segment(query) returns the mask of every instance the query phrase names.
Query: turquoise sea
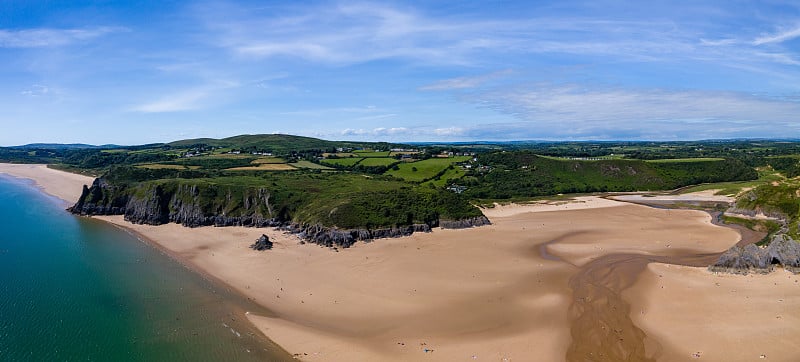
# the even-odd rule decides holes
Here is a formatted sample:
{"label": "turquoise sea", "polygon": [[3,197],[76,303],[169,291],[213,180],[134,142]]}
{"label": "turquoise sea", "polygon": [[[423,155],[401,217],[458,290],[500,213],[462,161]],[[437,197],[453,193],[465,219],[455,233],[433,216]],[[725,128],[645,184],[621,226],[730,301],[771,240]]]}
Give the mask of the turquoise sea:
{"label": "turquoise sea", "polygon": [[0,361],[268,361],[289,360],[290,356],[259,334],[243,317],[244,310],[267,313],[236,294],[188,269],[157,249],[123,230],[102,222],[70,215],[61,201],[46,195],[24,181],[0,177]]}

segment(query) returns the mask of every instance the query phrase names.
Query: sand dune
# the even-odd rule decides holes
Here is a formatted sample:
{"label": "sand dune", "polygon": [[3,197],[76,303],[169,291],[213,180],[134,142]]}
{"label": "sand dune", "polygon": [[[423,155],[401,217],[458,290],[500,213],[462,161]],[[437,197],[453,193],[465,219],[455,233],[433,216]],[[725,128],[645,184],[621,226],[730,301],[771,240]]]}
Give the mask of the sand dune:
{"label": "sand dune", "polygon": [[[337,252],[313,245],[300,245],[298,238],[271,229],[229,228],[131,225],[118,216],[101,218],[142,234],[179,259],[216,278],[274,312],[272,317],[249,315],[251,321],[269,337],[301,359],[310,361],[399,360],[455,361],[460,360],[557,361],[586,352],[573,346],[586,345],[592,351],[612,354],[611,348],[629,348],[643,342],[648,356],[658,355],[664,360],[688,360],[695,351],[712,360],[751,360],[765,353],[770,360],[787,360],[794,356],[800,336],[797,326],[797,286],[794,277],[780,272],[766,276],[716,276],[703,269],[649,265],[637,281],[637,274],[610,274],[610,282],[628,288],[619,278],[637,282],[605,312],[612,313],[607,321],[594,321],[595,314],[586,315],[599,330],[581,334],[573,331],[583,309],[573,307],[578,297],[570,286],[588,273],[586,268],[608,259],[619,264],[596,269],[604,273],[625,273],[630,254],[641,263],[654,256],[719,252],[736,243],[740,235],[729,229],[711,225],[708,215],[700,211],[658,209],[585,196],[573,202],[545,205],[505,205],[486,211],[494,225],[464,230],[442,230],[396,239],[377,240]],[[608,347],[590,345],[609,323],[630,318],[644,333],[626,330],[619,335],[644,337],[644,341],[623,341]],[[55,186],[46,181],[51,170],[35,168],[27,174],[54,195],[56,189],[79,189],[86,179],[59,176]],[[276,243],[272,251],[257,252],[247,248],[263,232]]]}

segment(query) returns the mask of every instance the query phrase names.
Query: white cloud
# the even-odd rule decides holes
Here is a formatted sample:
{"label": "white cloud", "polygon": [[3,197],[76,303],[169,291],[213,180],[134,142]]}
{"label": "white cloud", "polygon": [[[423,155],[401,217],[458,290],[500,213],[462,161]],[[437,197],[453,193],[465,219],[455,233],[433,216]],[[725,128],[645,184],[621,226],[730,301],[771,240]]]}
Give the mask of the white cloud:
{"label": "white cloud", "polygon": [[346,129],[340,132],[342,136],[370,136],[379,137],[396,136],[400,136],[407,135],[415,133],[415,131],[411,129],[404,127],[392,127],[390,128],[382,127],[371,129]]}
{"label": "white cloud", "polygon": [[449,127],[445,128],[437,128],[433,130],[433,133],[438,136],[460,136],[464,135],[466,131],[464,128],[460,127]]}
{"label": "white cloud", "polygon": [[100,27],[88,29],[60,29],[40,28],[17,30],[0,30],[0,47],[11,48],[28,48],[65,46],[73,43],[87,41],[104,35],[113,32],[122,30],[121,28],[109,27]]}
{"label": "white cloud", "polygon": [[[498,135],[505,132],[508,139],[525,135],[546,134],[552,136],[575,137],[579,136],[599,139],[616,138],[660,139],[674,134],[676,138],[696,138],[703,133],[712,138],[733,135],[740,137],[759,137],[769,134],[783,136],[800,132],[800,123],[794,123],[800,116],[800,103],[786,98],[773,98],[737,92],[691,90],[635,89],[592,87],[577,85],[562,85],[540,84],[535,86],[506,88],[462,96],[463,100],[474,103],[511,115],[521,121],[508,127],[478,127],[482,134]],[[466,130],[465,134],[475,135],[474,130]]]}
{"label": "white cloud", "polygon": [[167,94],[160,97],[155,100],[144,102],[129,109],[132,111],[146,113],[160,113],[198,110],[208,108],[212,106],[223,102],[227,91],[237,88],[242,85],[238,82],[229,80],[219,79],[217,80],[209,80],[207,84],[186,89]]}
{"label": "white cloud", "polygon": [[488,92],[475,96],[470,99],[527,119],[551,119],[557,121],[574,121],[585,120],[614,121],[688,119],[714,119],[775,121],[795,119],[800,115],[800,103],[796,102],[755,96],[744,93],[691,90],[638,89],[607,88],[589,87],[578,85],[557,85],[541,84],[530,88],[519,87]]}
{"label": "white cloud", "polygon": [[510,75],[513,72],[509,70],[505,70],[487,74],[469,77],[460,77],[441,80],[425,86],[421,87],[420,90],[454,90],[476,88],[490,81]]}
{"label": "white cloud", "polygon": [[47,95],[56,92],[50,87],[45,85],[35,84],[19,93],[26,96],[34,97],[38,97]]}
{"label": "white cloud", "polygon": [[132,108],[133,111],[145,113],[162,113],[169,112],[188,111],[200,109],[204,106],[203,102],[209,95],[209,91],[197,89],[199,90],[191,90],[165,96],[153,101],[138,105]]}
{"label": "white cloud", "polygon": [[800,37],[800,27],[796,27],[791,29],[785,30],[777,33],[764,35],[755,39],[753,42],[754,45],[760,45],[774,43],[780,43]]}

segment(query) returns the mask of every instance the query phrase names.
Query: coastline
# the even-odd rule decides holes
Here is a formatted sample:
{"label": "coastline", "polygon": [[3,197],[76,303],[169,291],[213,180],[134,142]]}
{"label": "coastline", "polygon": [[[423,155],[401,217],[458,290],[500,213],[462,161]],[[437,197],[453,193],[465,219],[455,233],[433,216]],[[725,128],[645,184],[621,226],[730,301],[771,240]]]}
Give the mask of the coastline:
{"label": "coastline", "polygon": [[70,206],[76,202],[81,194],[83,185],[90,186],[95,179],[91,177],[67,172],[48,168],[47,165],[39,164],[12,164],[0,163],[0,174],[4,174],[19,179],[29,180],[33,181],[35,187],[44,193],[60,200],[66,205]]}
{"label": "coastline", "polygon": [[[585,196],[570,202],[527,205],[504,205],[484,211],[494,224],[474,229],[442,230],[395,239],[383,239],[335,252],[315,245],[300,245],[297,238],[269,228],[217,227],[186,228],[176,224],[155,226],[127,224],[120,216],[94,217],[131,231],[183,264],[266,308],[244,314],[264,335],[304,361],[355,360],[524,360],[534,355],[543,360],[563,360],[573,342],[571,304],[575,302],[569,281],[596,259],[628,254],[643,256],[678,255],[682,253],[720,253],[741,239],[736,230],[713,225],[709,214],[693,210],[666,210]],[[650,264],[621,296],[630,306],[630,317],[643,332],[647,355],[658,355],[668,360],[689,358],[670,336],[688,325],[667,319],[668,312],[677,305],[699,315],[713,315],[715,305],[696,304],[701,292],[675,299],[659,293],[663,278],[651,277],[660,264]],[[712,344],[746,327],[750,320],[726,314],[731,331],[713,329],[715,333],[694,336],[696,343]],[[717,277],[701,268],[671,267],[678,272],[668,275],[676,284],[712,280]],[[267,234],[275,244],[273,251],[255,252],[248,247],[260,234]],[[725,348],[748,358],[758,345],[739,343]],[[35,172],[12,176],[33,179],[46,193],[51,193]],[[793,329],[781,340],[786,342],[800,335]],[[770,352],[769,358],[792,357],[780,351]],[[644,307],[647,320],[636,316]],[[0,173],[15,172],[6,168],[0,165]],[[736,282],[747,277],[729,276]],[[60,183],[78,184],[65,178]],[[673,294],[683,289],[672,286]]]}

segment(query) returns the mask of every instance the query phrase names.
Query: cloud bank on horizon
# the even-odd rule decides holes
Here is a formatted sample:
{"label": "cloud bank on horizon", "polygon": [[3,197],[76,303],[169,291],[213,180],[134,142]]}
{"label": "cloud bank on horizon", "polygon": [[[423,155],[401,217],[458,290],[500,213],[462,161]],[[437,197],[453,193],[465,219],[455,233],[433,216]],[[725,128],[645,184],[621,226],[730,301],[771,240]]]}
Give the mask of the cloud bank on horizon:
{"label": "cloud bank on horizon", "polygon": [[1,146],[34,142],[70,142],[135,144],[199,137],[222,137],[246,133],[285,133],[344,140],[431,141],[508,140],[676,140],[722,138],[800,138],[800,3],[789,1],[668,1],[637,4],[603,0],[594,2],[485,1],[467,5],[460,2],[311,2],[215,1],[142,4],[75,2],[4,2],[0,4],[0,68]]}

